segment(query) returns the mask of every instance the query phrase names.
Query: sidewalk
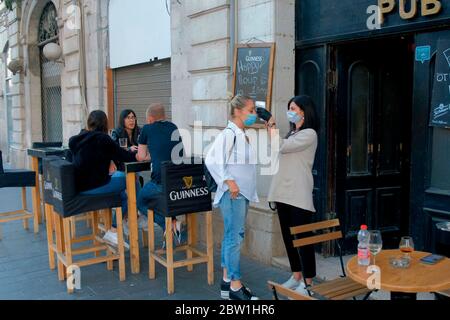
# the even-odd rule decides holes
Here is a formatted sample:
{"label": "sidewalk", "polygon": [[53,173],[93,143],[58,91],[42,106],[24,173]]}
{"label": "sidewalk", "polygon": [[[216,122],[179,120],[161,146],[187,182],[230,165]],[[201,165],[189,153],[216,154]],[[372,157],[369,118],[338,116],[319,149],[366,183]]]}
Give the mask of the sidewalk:
{"label": "sidewalk", "polygon": [[[23,230],[21,222],[12,222],[1,225],[3,238],[0,242],[0,300],[9,299],[56,300],[83,300],[87,299],[104,300],[146,299],[157,300],[163,299],[180,300],[220,300],[220,282],[221,278],[220,259],[220,251],[215,247],[215,285],[209,286],[207,282],[206,264],[193,267],[195,272],[189,273],[185,268],[175,269],[175,294],[167,295],[166,272],[160,264],[156,264],[156,280],[148,280],[148,258],[147,249],[141,248],[141,273],[137,275],[131,274],[129,266],[129,253],[126,253],[127,277],[125,282],[120,282],[119,277],[117,263],[113,272],[106,270],[106,265],[102,264],[81,268],[81,279],[82,290],[76,292],[72,295],[67,295],[65,282],[58,282],[57,272],[49,270],[45,226],[41,225],[39,234],[35,236],[32,231]],[[283,281],[289,277],[289,273],[281,269],[265,266],[243,257],[241,267],[245,284],[262,299],[271,300],[272,295],[267,286],[267,280]],[[5,211],[20,208],[21,203],[19,191],[14,189],[2,189],[0,193],[0,210]],[[161,245],[161,232],[156,240],[157,245]],[[80,230],[85,223],[79,222]],[[31,200],[28,205],[31,209]]]}
{"label": "sidewalk", "polygon": [[[129,254],[126,252],[127,277],[125,282],[120,282],[116,262],[114,271],[107,271],[104,264],[81,268],[81,279],[82,290],[76,292],[72,295],[67,295],[65,282],[58,282],[57,272],[49,270],[45,225],[40,225],[40,234],[34,235],[32,231],[24,231],[20,221],[0,225],[3,239],[0,243],[0,300],[18,299],[37,300],[125,300],[129,299],[146,300],[221,300],[219,287],[221,278],[220,259],[220,249],[215,247],[215,283],[212,287],[207,284],[206,265],[199,265],[194,267],[194,272],[190,273],[185,268],[175,269],[175,294],[167,295],[166,276],[165,270],[160,264],[156,263],[156,280],[148,280],[148,258],[147,249],[141,248],[141,273],[137,275],[131,274],[129,266]],[[241,268],[245,284],[257,295],[263,300],[272,300],[272,295],[267,286],[267,280],[282,282],[288,279],[290,275],[287,258],[274,259],[274,266],[266,266],[244,257],[241,261]],[[334,279],[340,275],[339,258],[325,258],[317,256],[318,277],[324,279]],[[21,202],[19,189],[2,189],[0,193],[0,211],[15,210],[20,208]],[[372,295],[372,299],[389,299],[389,294],[385,292],[379,292]],[[419,294],[418,299],[423,300],[431,300],[435,297],[430,294]],[[160,245],[162,240],[161,231],[156,243]],[[29,191],[29,208],[31,208],[31,196]],[[82,221],[79,229],[83,228],[84,223]]]}

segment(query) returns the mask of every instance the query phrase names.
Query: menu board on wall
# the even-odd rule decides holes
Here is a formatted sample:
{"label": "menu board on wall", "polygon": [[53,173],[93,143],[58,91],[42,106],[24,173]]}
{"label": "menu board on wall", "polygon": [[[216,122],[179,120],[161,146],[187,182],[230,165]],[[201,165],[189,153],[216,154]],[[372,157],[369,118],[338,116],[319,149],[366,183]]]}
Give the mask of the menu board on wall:
{"label": "menu board on wall", "polygon": [[257,107],[263,107],[270,111],[271,109],[272,92],[273,72],[274,64],[275,44],[271,43],[264,43],[260,44],[253,44],[237,45],[235,51],[234,73],[233,86],[233,95],[239,94],[246,95],[254,99]]}
{"label": "menu board on wall", "polygon": [[436,57],[435,71],[433,83],[432,101],[431,108],[430,125],[440,127],[450,127],[450,40],[445,39],[440,39],[438,42]]}

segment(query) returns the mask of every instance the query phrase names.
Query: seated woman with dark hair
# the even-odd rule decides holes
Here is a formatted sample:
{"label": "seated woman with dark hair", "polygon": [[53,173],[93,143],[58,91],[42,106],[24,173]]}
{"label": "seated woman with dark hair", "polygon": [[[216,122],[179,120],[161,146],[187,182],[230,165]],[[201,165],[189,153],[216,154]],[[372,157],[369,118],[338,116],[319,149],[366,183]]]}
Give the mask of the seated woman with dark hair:
{"label": "seated woman with dark hair", "polygon": [[[86,131],[82,131],[79,135],[72,137],[69,141],[69,145],[72,155],[72,161],[76,169],[76,185],[79,192],[86,195],[94,195],[115,192],[121,192],[123,215],[126,216],[127,211],[126,179],[124,173],[119,171],[110,176],[109,171],[111,161],[129,162],[133,162],[137,161],[135,154],[123,149],[112,140],[108,133],[108,123],[106,114],[101,110],[91,112],[88,118]],[[113,228],[105,233],[104,240],[112,244],[117,245],[117,232],[115,223],[113,223]],[[129,245],[125,244],[126,248]]]}
{"label": "seated woman with dark hair", "polygon": [[[130,109],[126,109],[121,112],[119,117],[118,126],[112,131],[111,138],[120,146],[119,139],[127,139],[127,150],[136,154],[138,150],[138,140],[140,133],[140,128],[138,125],[136,113]],[[114,161],[118,171],[125,171],[124,163],[119,161]]]}

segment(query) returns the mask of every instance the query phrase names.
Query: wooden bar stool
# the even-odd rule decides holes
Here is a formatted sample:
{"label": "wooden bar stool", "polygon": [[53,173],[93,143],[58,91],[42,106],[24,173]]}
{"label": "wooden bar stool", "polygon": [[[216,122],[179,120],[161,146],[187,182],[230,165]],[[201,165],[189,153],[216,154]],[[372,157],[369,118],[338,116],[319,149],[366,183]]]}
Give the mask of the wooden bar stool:
{"label": "wooden bar stool", "polygon": [[[75,167],[70,163],[63,160],[50,162],[50,173],[53,190],[53,218],[55,226],[56,242],[56,249],[58,260],[58,267],[68,268],[72,266],[82,267],[95,264],[107,262],[107,270],[113,270],[113,261],[118,260],[120,281],[125,281],[126,276],[125,271],[125,261],[122,216],[121,199],[120,193],[114,193],[95,195],[81,195],[76,193],[75,186]],[[87,212],[92,212],[93,229],[92,234],[76,239],[71,235],[71,217],[73,217]],[[103,211],[104,226],[108,231],[111,227],[112,221],[112,208],[116,208],[117,224],[118,249],[107,243],[100,237],[99,221],[100,211]],[[93,254],[93,257],[75,261],[75,255]],[[90,242],[83,247],[73,248],[74,243]],[[62,270],[58,270],[59,280],[65,280],[60,276],[65,274]],[[68,286],[68,292],[72,294],[74,289]]]}
{"label": "wooden bar stool", "polygon": [[[154,209],[148,212],[149,279],[155,279],[155,261],[161,264],[167,269],[167,286],[169,295],[174,293],[174,269],[186,266],[191,273],[195,264],[207,263],[207,278],[209,286],[214,284],[213,245],[212,214],[211,195],[206,186],[203,164],[186,164],[176,165],[171,162],[164,162],[161,167],[162,179],[162,193],[160,198],[151,203],[149,207]],[[187,214],[187,223],[188,241],[186,245],[174,248],[173,243],[173,235],[172,218],[178,216]],[[165,235],[166,249],[155,250],[154,214],[159,214],[165,217],[166,230]],[[206,251],[202,251],[196,247],[196,214],[205,212],[206,228]],[[186,252],[186,258],[176,261],[173,255],[178,252]]]}
{"label": "wooden bar stool", "polygon": [[[57,250],[57,244],[54,236],[55,228],[53,217],[53,185],[51,180],[50,167],[50,162],[61,160],[61,157],[55,156],[51,156],[42,159],[42,196],[44,204],[44,213],[46,222],[47,242],[48,246],[49,264],[50,269],[53,270],[56,268],[55,257]],[[62,273],[63,268],[61,264],[58,268],[60,278],[64,279],[63,271]]]}
{"label": "wooden bar stool", "polygon": [[[57,148],[61,148],[63,146],[62,142],[34,142],[32,145],[32,149]],[[36,184],[40,186],[41,193],[42,192],[43,194],[44,190],[44,182],[45,180],[43,174],[43,158],[39,158],[38,161],[38,167],[39,179],[40,179],[39,183]],[[39,223],[42,223],[42,219],[46,220],[46,215],[45,210],[42,215],[42,216],[43,217],[39,216]],[[45,202],[43,198],[41,198],[41,205],[43,208],[44,211],[45,209]]]}
{"label": "wooden bar stool", "polygon": [[[36,183],[35,174],[33,171],[23,170],[4,170],[2,160],[2,153],[0,150],[0,188],[21,188],[22,192],[22,209],[17,211],[0,213],[0,223],[21,220],[23,221],[23,226],[25,230],[29,230],[29,219],[35,219],[34,223],[37,224],[38,217],[32,212],[28,211],[27,205],[26,190],[27,187],[36,187]],[[0,228],[0,241],[2,237]]]}
{"label": "wooden bar stool", "polygon": [[[53,186],[50,171],[50,163],[54,161],[62,160],[62,158],[58,156],[50,156],[42,159],[42,170],[43,172],[42,177],[43,185],[42,192],[44,204],[44,211],[46,223],[47,240],[48,246],[49,266],[52,271],[56,268],[55,257],[57,253],[57,243],[55,233],[56,229],[55,220],[53,217],[54,213],[53,206]],[[78,243],[90,240],[94,240],[95,237],[91,236],[85,236],[77,238],[75,233],[76,227],[75,223],[77,223],[76,216],[70,218],[72,243]],[[90,212],[79,216],[84,220],[89,222],[89,228],[93,225],[94,217],[94,212]],[[58,264],[58,275],[61,280],[64,280],[65,276],[65,268],[60,261]],[[60,230],[61,238],[62,249],[64,249],[64,240],[62,230]]]}

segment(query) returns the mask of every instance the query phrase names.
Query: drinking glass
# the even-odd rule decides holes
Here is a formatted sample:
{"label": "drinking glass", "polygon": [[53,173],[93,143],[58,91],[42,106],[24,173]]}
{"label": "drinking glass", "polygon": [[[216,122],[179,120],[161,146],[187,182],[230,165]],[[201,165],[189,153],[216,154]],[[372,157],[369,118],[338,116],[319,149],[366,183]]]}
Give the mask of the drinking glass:
{"label": "drinking glass", "polygon": [[381,232],[377,230],[371,230],[373,231],[369,231],[369,250],[372,258],[373,255],[373,265],[375,265],[375,258],[378,253],[381,252],[382,246],[382,239]]}
{"label": "drinking glass", "polygon": [[401,252],[403,253],[405,258],[410,259],[410,252],[411,254],[414,250],[414,243],[412,237],[406,236],[404,237],[402,237],[400,243],[399,247]]}
{"label": "drinking glass", "polygon": [[119,144],[121,148],[127,149],[128,145],[127,142],[127,138],[120,138],[119,140]]}

